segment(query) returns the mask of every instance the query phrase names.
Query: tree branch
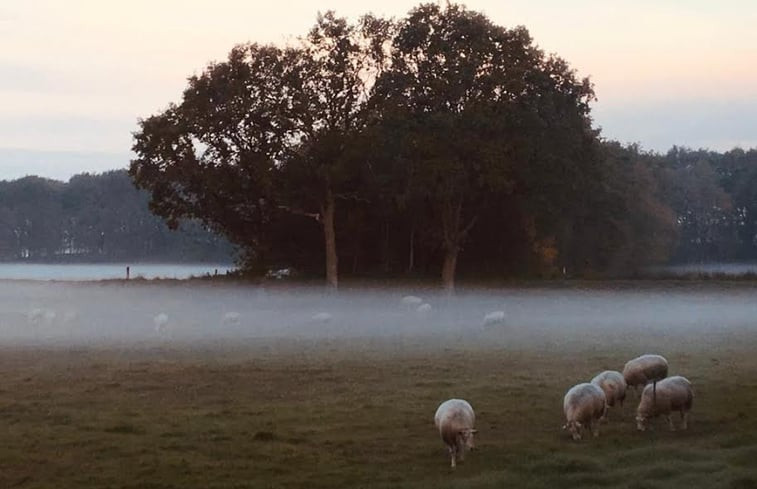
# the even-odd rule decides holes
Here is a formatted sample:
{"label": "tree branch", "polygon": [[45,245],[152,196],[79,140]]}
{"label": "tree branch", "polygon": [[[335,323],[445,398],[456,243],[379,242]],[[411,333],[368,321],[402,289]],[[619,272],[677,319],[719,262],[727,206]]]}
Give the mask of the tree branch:
{"label": "tree branch", "polygon": [[309,213],[304,211],[300,209],[290,208],[292,207],[282,205],[278,205],[277,208],[288,212],[295,215],[299,215],[312,218],[319,222],[320,222],[322,218],[321,213]]}

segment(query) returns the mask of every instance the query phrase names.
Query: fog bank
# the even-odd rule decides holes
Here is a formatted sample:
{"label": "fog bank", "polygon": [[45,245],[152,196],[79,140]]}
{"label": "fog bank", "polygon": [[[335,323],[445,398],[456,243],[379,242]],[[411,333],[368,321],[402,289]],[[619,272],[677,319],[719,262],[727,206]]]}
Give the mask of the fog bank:
{"label": "fog bank", "polygon": [[[182,342],[253,341],[260,338],[327,339],[378,338],[430,341],[435,338],[446,341],[473,340],[507,344],[542,342],[553,344],[615,336],[624,338],[643,335],[715,335],[730,331],[757,330],[757,289],[750,287],[691,287],[600,290],[561,288],[519,288],[488,290],[462,290],[450,298],[436,291],[391,288],[342,290],[336,295],[315,287],[265,287],[195,283],[81,283],[0,281],[0,345],[32,344],[65,345],[122,343],[159,344]],[[503,310],[504,321],[484,326],[485,314]],[[428,305],[418,311],[419,304],[403,304],[402,297],[412,294]]]}

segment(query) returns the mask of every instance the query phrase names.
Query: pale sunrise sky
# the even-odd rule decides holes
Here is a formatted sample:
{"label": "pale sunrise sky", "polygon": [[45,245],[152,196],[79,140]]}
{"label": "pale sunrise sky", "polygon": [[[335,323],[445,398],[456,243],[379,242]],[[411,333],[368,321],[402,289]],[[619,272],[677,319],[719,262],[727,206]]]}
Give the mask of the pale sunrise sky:
{"label": "pale sunrise sky", "polygon": [[[125,168],[131,157],[131,134],[137,127],[137,119],[161,111],[169,102],[178,101],[189,75],[200,72],[209,61],[222,60],[235,44],[247,41],[285,43],[307,32],[319,11],[333,10],[352,19],[367,12],[399,18],[420,2],[409,0],[319,0],[315,1],[157,0],[0,0],[0,180],[35,174],[64,180],[76,173]],[[640,143],[643,148],[664,152],[674,145],[720,150],[757,147],[757,4],[748,0],[572,0],[468,0],[466,6],[486,13],[494,22],[507,27],[525,25],[541,49],[561,55],[582,76],[591,76],[599,100],[593,106],[593,118],[605,138]]]}

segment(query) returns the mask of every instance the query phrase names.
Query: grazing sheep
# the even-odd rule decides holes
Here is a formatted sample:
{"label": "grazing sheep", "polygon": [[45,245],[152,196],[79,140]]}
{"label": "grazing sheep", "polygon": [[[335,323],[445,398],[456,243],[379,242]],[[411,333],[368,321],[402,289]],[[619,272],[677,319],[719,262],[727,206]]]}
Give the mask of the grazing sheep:
{"label": "grazing sheep", "polygon": [[28,323],[34,326],[47,325],[51,325],[55,321],[56,317],[56,313],[52,310],[41,308],[33,308],[27,315],[27,319]]}
{"label": "grazing sheep", "polygon": [[326,312],[321,312],[314,314],[311,318],[312,321],[322,323],[327,323],[331,322],[332,318],[333,318],[332,315]]}
{"label": "grazing sheep", "polygon": [[478,431],[474,429],[475,418],[475,414],[472,407],[467,401],[460,399],[451,399],[442,403],[438,408],[435,414],[434,419],[435,425],[439,431],[442,440],[447,447],[451,457],[451,467],[456,468],[456,461],[464,461],[464,451],[467,449],[474,449],[474,434]]}
{"label": "grazing sheep", "polygon": [[222,321],[223,325],[232,326],[239,326],[240,322],[240,314],[237,312],[228,312],[223,315]]}
{"label": "grazing sheep", "polygon": [[44,315],[44,310],[39,308],[31,309],[27,315],[27,321],[32,325],[38,326],[42,322]]}
{"label": "grazing sheep", "polygon": [[430,313],[432,309],[431,305],[427,303],[424,303],[417,307],[416,312],[417,312],[421,314],[425,314]]}
{"label": "grazing sheep", "polygon": [[500,324],[504,324],[505,320],[505,315],[504,311],[494,311],[485,315],[482,324],[484,326],[491,326]]}
{"label": "grazing sheep", "polygon": [[650,354],[645,354],[629,361],[625,365],[623,371],[623,376],[628,387],[633,387],[638,393],[637,386],[644,386],[651,381],[653,385],[658,381],[666,377],[668,373],[668,363],[666,359],[660,355]]}
{"label": "grazing sheep", "polygon": [[167,332],[168,319],[168,315],[165,313],[158,313],[153,319],[154,324],[155,328],[155,332],[159,334],[163,334]]}
{"label": "grazing sheep", "polygon": [[688,414],[692,407],[694,395],[693,389],[689,380],[681,376],[674,376],[658,381],[655,394],[653,385],[647,385],[642,392],[636,418],[638,430],[645,431],[649,420],[660,415],[666,416],[671,431],[675,430],[671,415],[675,411],[679,411],[682,420],[681,429],[687,429]]}
{"label": "grazing sheep", "polygon": [[569,431],[573,439],[577,441],[582,439],[581,431],[583,427],[588,427],[596,438],[599,434],[599,420],[605,416],[607,408],[607,401],[604,391],[596,385],[591,383],[581,383],[570,388],[564,398],[564,412],[566,419],[566,423],[562,428]]}
{"label": "grazing sheep", "polygon": [[[620,372],[607,370],[600,373],[591,380],[591,383],[601,388],[605,394],[608,406],[611,407],[615,406],[616,401],[622,407],[626,394],[626,383],[624,377]],[[605,415],[604,420],[608,419],[609,415]]]}
{"label": "grazing sheep", "polygon": [[68,325],[69,324],[77,320],[79,316],[76,310],[68,310],[63,314],[63,318],[62,319],[63,323]]}
{"label": "grazing sheep", "polygon": [[408,306],[417,306],[421,305],[424,301],[419,297],[410,295],[402,298],[401,301],[402,304]]}

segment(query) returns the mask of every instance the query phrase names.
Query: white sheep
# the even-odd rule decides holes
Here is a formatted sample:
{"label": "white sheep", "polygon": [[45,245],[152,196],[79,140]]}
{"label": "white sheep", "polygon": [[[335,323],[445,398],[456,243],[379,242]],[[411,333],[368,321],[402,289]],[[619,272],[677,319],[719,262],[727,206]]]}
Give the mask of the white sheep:
{"label": "white sheep", "polygon": [[668,373],[668,362],[664,357],[654,354],[645,354],[631,360],[626,363],[622,373],[625,381],[628,387],[633,387],[634,391],[637,391],[638,386],[644,386],[650,382],[654,383],[666,377]]}
{"label": "white sheep", "polygon": [[52,310],[41,308],[33,308],[27,315],[27,320],[29,324],[34,326],[47,325],[51,325],[55,321],[56,317],[56,313]]}
{"label": "white sheep", "polygon": [[474,434],[478,431],[474,429],[475,419],[475,414],[472,407],[467,401],[460,399],[451,399],[442,403],[436,411],[434,418],[435,425],[439,431],[440,435],[450,454],[451,460],[451,467],[455,469],[457,460],[464,461],[464,451],[467,449],[474,449]]}
{"label": "white sheep", "polygon": [[222,324],[228,326],[239,326],[241,317],[239,313],[231,311],[224,314],[222,318]]}
{"label": "white sheep", "polygon": [[565,395],[563,404],[566,423],[563,427],[564,430],[568,430],[575,441],[581,440],[582,436],[581,432],[583,428],[589,428],[595,438],[599,435],[599,420],[605,416],[607,408],[607,401],[603,390],[595,384],[589,383],[582,383],[572,387]]}
{"label": "white sheep", "polygon": [[505,315],[504,311],[498,310],[500,311],[493,311],[485,315],[481,325],[486,326],[492,326],[500,324],[504,324],[505,320]]}
{"label": "white sheep", "polygon": [[42,322],[44,315],[44,310],[40,308],[34,308],[28,312],[27,316],[27,320],[31,325],[38,326]]}
{"label": "white sheep", "polygon": [[694,394],[692,385],[689,380],[681,376],[674,376],[657,381],[655,394],[653,385],[648,385],[643,389],[636,417],[638,431],[645,431],[649,420],[660,415],[666,416],[671,431],[675,430],[671,415],[675,411],[679,411],[682,420],[681,429],[687,429],[688,421],[688,415],[693,403]]}
{"label": "white sheep", "polygon": [[330,313],[326,312],[321,312],[314,314],[311,318],[312,321],[320,323],[329,323],[332,321],[333,317]]}
{"label": "white sheep", "polygon": [[420,314],[427,314],[431,312],[432,311],[432,307],[431,305],[427,303],[423,303],[417,307],[416,312]]}
{"label": "white sheep", "polygon": [[166,333],[168,328],[168,323],[169,319],[166,313],[162,312],[158,314],[153,318],[154,328],[155,326],[155,332],[162,335]]}
{"label": "white sheep", "polygon": [[67,325],[77,320],[78,320],[79,316],[77,311],[73,310],[67,310],[63,315],[62,322]]}
{"label": "white sheep", "polygon": [[45,310],[43,318],[46,324],[50,324],[54,322],[57,316],[55,312],[52,310]]}
{"label": "white sheep", "polygon": [[[602,372],[594,377],[591,381],[591,383],[601,388],[605,394],[608,406],[611,407],[615,406],[616,402],[622,407],[626,394],[626,383],[624,377],[620,372],[607,370]],[[605,420],[609,417],[606,415]]]}
{"label": "white sheep", "polygon": [[417,306],[422,305],[423,301],[420,297],[409,295],[407,296],[406,296],[401,299],[401,303],[406,306]]}

